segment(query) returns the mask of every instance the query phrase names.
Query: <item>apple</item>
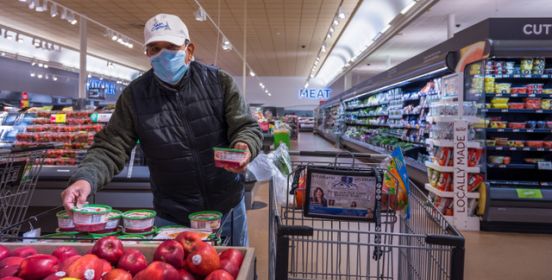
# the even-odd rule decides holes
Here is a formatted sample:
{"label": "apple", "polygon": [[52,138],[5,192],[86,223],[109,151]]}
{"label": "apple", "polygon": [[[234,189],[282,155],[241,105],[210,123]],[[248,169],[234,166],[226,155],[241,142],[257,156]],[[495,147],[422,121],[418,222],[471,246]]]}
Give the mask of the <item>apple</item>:
{"label": "apple", "polygon": [[9,276],[14,276],[18,273],[20,266],[20,265],[24,259],[20,257],[8,257],[0,261],[0,278],[6,277]]}
{"label": "apple", "polygon": [[178,271],[173,267],[169,264],[163,262],[157,261],[153,261],[147,268],[137,273],[133,280],[181,280],[180,275]]}
{"label": "apple", "polygon": [[99,258],[93,254],[87,254],[73,261],[69,266],[66,271],[68,277],[91,280],[100,280],[103,274],[109,272],[110,268],[110,264],[108,268],[108,262]]}
{"label": "apple", "polygon": [[62,262],[60,267],[61,271],[66,271],[68,268],[73,262],[81,257],[83,257],[79,255],[75,255],[67,258],[63,261]]}
{"label": "apple", "polygon": [[23,279],[18,277],[12,276],[5,276],[7,277],[0,278],[0,280],[23,280]]}
{"label": "apple", "polygon": [[178,271],[180,275],[180,280],[196,280],[194,276],[191,273],[184,269],[181,269]]}
{"label": "apple", "polygon": [[38,253],[35,248],[28,246],[24,246],[15,249],[11,251],[10,256],[13,256],[25,258],[27,257]]}
{"label": "apple", "polygon": [[113,264],[116,264],[124,253],[124,249],[123,244],[117,237],[113,236],[108,236],[97,240],[92,249],[91,253],[99,257],[108,261]]}
{"label": "apple", "polygon": [[187,231],[179,234],[175,239],[177,241],[181,243],[185,251],[185,252],[189,254],[193,249],[194,245],[199,242],[203,242],[202,239],[202,235],[196,232],[191,231]]}
{"label": "apple", "polygon": [[63,279],[66,275],[67,274],[63,271],[58,271],[57,273],[51,274],[42,280],[58,280]]}
{"label": "apple", "polygon": [[119,260],[117,267],[121,269],[128,271],[131,275],[135,275],[142,270],[144,270],[148,265],[147,260],[143,253],[138,250],[134,249],[127,249],[123,255]]}
{"label": "apple", "polygon": [[66,259],[72,256],[79,255],[79,253],[74,247],[68,246],[62,246],[57,248],[50,254],[56,257],[61,262],[62,262]]}
{"label": "apple", "polygon": [[170,264],[177,269],[183,268],[184,264],[185,256],[185,252],[183,246],[178,241],[172,240],[166,240],[159,245],[156,250],[154,254],[154,260],[158,261],[162,261]]}
{"label": "apple", "polygon": [[206,280],[233,280],[235,279],[231,274],[224,270],[220,269],[218,270],[216,270],[209,274],[205,279]]}
{"label": "apple", "polygon": [[51,255],[41,254],[37,254],[28,257],[23,260],[20,266],[20,270],[18,276],[24,279],[29,280],[37,280],[42,279],[58,271],[58,266],[59,262],[57,258]]}
{"label": "apple", "polygon": [[202,242],[195,245],[192,252],[188,256],[186,262],[187,266],[191,272],[200,276],[205,276],[216,270],[220,268],[220,259],[214,247],[206,243]]}
{"label": "apple", "polygon": [[116,268],[107,273],[102,279],[103,280],[132,280],[132,275],[128,272],[125,270]]}
{"label": "apple", "polygon": [[9,256],[10,254],[9,249],[7,247],[0,245],[0,260],[2,260]]}
{"label": "apple", "polygon": [[228,272],[236,279],[238,275],[244,258],[244,256],[242,252],[236,249],[231,248],[224,251],[220,254],[220,258],[221,268],[222,269]]}

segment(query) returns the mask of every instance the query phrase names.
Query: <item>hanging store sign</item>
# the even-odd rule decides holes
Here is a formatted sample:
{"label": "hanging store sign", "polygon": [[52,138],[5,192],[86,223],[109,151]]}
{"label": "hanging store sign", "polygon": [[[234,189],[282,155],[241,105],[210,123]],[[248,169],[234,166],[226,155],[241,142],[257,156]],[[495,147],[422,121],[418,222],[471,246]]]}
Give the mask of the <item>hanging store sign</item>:
{"label": "hanging store sign", "polygon": [[536,40],[548,40],[552,39],[552,19],[548,18],[510,18],[506,19],[493,19],[493,28],[490,29],[491,34],[491,38],[495,39],[525,40],[529,39]]}
{"label": "hanging store sign", "polygon": [[299,99],[321,100],[326,100],[330,98],[331,93],[331,89],[327,88],[304,88],[299,90]]}
{"label": "hanging store sign", "polygon": [[116,95],[118,89],[117,84],[111,81],[105,80],[101,80],[93,78],[89,78],[87,82],[86,87],[88,98],[95,99],[104,99],[108,95]]}

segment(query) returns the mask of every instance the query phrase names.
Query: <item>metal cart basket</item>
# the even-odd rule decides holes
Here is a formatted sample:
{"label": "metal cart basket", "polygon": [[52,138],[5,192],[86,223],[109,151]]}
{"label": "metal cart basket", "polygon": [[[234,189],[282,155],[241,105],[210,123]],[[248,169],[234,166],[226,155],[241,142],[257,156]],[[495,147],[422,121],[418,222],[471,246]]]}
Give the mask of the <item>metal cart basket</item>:
{"label": "metal cart basket", "polygon": [[[424,280],[435,279],[463,279],[464,259],[464,238],[434,207],[420,190],[410,181],[411,191],[409,198],[411,216],[408,220],[399,212],[383,212],[376,223],[322,219],[305,217],[301,208],[297,209],[295,200],[288,197],[285,202],[277,201],[275,184],[273,179],[270,183],[269,212],[269,271],[270,279],[284,280],[289,279],[416,279]],[[384,156],[380,155],[331,152],[291,152],[293,171],[287,178],[287,194],[297,177],[293,175],[311,166],[338,167],[347,167],[355,170],[377,166]]]}
{"label": "metal cart basket", "polygon": [[0,236],[9,235],[17,235],[25,218],[37,181],[43,161],[45,151],[53,147],[52,145],[44,145],[35,147],[6,149],[0,150]]}

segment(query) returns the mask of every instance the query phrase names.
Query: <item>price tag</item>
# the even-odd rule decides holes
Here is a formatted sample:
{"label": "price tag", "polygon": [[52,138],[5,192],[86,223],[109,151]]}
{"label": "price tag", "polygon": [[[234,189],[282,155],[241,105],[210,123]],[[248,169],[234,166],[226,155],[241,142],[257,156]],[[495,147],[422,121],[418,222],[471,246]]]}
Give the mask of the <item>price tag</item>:
{"label": "price tag", "polygon": [[512,76],[515,78],[519,78],[522,76],[518,74],[517,74]]}
{"label": "price tag", "polygon": [[537,148],[537,151],[545,151],[545,149],[543,148]]}
{"label": "price tag", "polygon": [[548,161],[540,161],[538,162],[537,163],[538,169],[543,170],[552,170],[552,162]]}
{"label": "price tag", "polygon": [[501,109],[501,112],[505,113],[508,112],[508,109]]}
{"label": "price tag", "polygon": [[518,97],[518,94],[512,94],[511,97]]}
{"label": "price tag", "polygon": [[543,197],[541,190],[537,189],[516,189],[517,194],[518,198],[529,199],[542,199]]}
{"label": "price tag", "polygon": [[525,148],[524,146],[523,151],[530,151],[530,148],[526,147]]}
{"label": "price tag", "polygon": [[496,147],[496,150],[503,150],[503,147]]}
{"label": "price tag", "polygon": [[501,168],[505,168],[508,166],[506,165],[502,164],[497,167]]}
{"label": "price tag", "polygon": [[498,132],[504,132],[506,130],[502,129],[497,129]]}
{"label": "price tag", "polygon": [[533,94],[529,94],[528,97],[535,97],[537,95]]}
{"label": "price tag", "polygon": [[66,123],[66,114],[52,114],[50,118],[50,122],[53,123]]}
{"label": "price tag", "polygon": [[41,236],[41,228],[37,228],[35,229],[31,229],[31,230],[24,233],[23,234],[23,238],[22,242],[25,243],[30,243],[38,241],[35,239],[25,239],[26,237],[29,238],[37,238]]}
{"label": "price tag", "polygon": [[520,132],[520,129],[513,129],[512,132]]}
{"label": "price tag", "polygon": [[535,131],[532,129],[527,129],[528,134],[529,133],[533,133]]}
{"label": "price tag", "polygon": [[511,147],[510,150],[512,151],[516,151],[519,150],[515,147]]}

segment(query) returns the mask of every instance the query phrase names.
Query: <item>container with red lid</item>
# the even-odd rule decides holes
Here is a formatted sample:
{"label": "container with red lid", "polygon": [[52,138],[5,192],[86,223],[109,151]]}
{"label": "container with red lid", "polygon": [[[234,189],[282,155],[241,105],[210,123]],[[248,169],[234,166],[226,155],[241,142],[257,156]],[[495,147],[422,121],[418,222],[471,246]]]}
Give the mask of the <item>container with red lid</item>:
{"label": "container with red lid", "polygon": [[108,220],[108,214],[112,211],[111,207],[107,205],[95,204],[88,204],[78,208],[73,208],[73,221],[75,225],[75,229],[80,232],[99,232],[104,230]]}
{"label": "container with red lid", "polygon": [[142,209],[138,210],[133,210],[122,213],[122,217],[124,226],[124,233],[139,233],[148,232],[152,230],[153,228],[156,215],[156,212],[152,210]]}

